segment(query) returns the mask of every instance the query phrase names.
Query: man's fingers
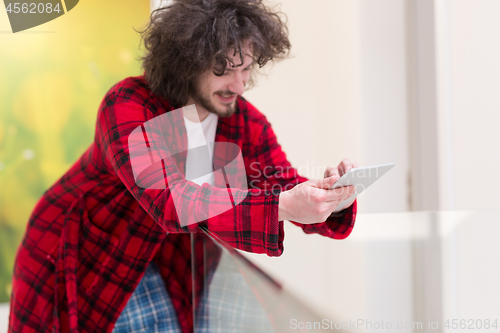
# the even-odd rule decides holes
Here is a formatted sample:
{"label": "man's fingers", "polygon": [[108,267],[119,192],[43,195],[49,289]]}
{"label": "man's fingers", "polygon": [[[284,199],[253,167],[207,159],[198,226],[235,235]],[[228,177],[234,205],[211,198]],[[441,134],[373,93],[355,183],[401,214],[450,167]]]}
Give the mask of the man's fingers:
{"label": "man's fingers", "polygon": [[315,185],[317,187],[321,189],[325,189],[326,190],[331,188],[336,182],[339,178],[340,178],[338,174],[332,176],[321,179],[311,180]]}
{"label": "man's fingers", "polygon": [[349,159],[343,159],[337,167],[333,166],[328,167],[325,171],[325,175],[324,173],[325,178],[328,177],[338,174],[340,176],[342,176],[350,170],[354,168],[358,168],[359,164],[356,162],[352,161]]}
{"label": "man's fingers", "polygon": [[354,194],[354,187],[352,186],[346,186],[338,188],[329,191],[326,197],[326,201],[328,202],[333,201],[342,201],[348,198]]}
{"label": "man's fingers", "polygon": [[350,159],[343,159],[339,165],[339,171],[341,175],[342,175],[348,172],[353,167],[352,163]]}
{"label": "man's fingers", "polygon": [[339,172],[337,167],[335,166],[329,166],[331,167],[327,167],[327,169],[325,171],[324,176],[325,178],[337,175],[339,175]]}

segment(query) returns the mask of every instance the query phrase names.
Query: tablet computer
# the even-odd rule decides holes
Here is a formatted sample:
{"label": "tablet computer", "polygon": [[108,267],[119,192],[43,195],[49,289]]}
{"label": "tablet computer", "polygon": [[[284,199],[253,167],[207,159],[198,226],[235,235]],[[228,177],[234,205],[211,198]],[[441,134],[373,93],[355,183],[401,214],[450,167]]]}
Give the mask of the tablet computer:
{"label": "tablet computer", "polygon": [[330,189],[342,187],[351,185],[354,186],[355,192],[351,197],[339,203],[334,212],[337,212],[349,206],[354,202],[355,198],[378,179],[388,172],[391,169],[395,166],[395,163],[387,163],[378,165],[353,168],[343,175]]}

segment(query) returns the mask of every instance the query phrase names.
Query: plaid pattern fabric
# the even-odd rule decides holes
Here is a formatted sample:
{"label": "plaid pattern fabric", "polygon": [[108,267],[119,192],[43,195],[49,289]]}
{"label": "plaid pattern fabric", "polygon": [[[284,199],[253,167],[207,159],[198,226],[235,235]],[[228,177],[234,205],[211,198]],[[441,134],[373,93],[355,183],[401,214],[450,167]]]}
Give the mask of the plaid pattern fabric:
{"label": "plaid pattern fabric", "polygon": [[[274,332],[265,312],[235,264],[231,264],[228,254],[224,254],[221,258],[207,288],[203,291],[196,316],[195,333],[269,332]],[[112,333],[146,332],[151,333],[181,333],[174,308],[164,284],[162,277],[155,263],[151,262],[144,275],[117,321]]]}
{"label": "plaid pattern fabric", "polygon": [[[196,317],[195,333],[274,332],[266,313],[256,298],[235,264],[230,262],[229,254],[223,254],[220,260],[208,286],[202,293]],[[151,262],[144,275],[117,321],[112,333],[146,332],[151,333],[177,333],[181,332],[173,305],[160,273],[155,263]]]}
{"label": "plaid pattern fabric", "polygon": [[129,300],[125,308],[118,319],[113,329],[113,333],[126,333],[137,332],[160,333],[179,333],[181,332],[175,311],[158,268],[153,261],[148,267],[141,281]]}
{"label": "plaid pattern fabric", "polygon": [[199,309],[196,315],[196,333],[213,333],[252,332],[268,333],[275,332],[266,313],[235,264],[231,262],[232,259],[225,252],[221,257],[216,270],[208,286],[203,292]]}
{"label": "plaid pattern fabric", "polygon": [[[14,268],[8,332],[110,332],[151,261],[156,262],[166,285],[178,318],[182,333],[193,332],[192,293],[199,294],[200,290],[193,290],[191,275],[191,251],[189,233],[195,233],[202,225],[230,245],[241,250],[278,257],[282,252],[284,235],[283,222],[278,220],[279,190],[275,186],[286,189],[306,180],[291,167],[275,136],[270,124],[262,114],[243,98],[239,97],[236,114],[228,118],[219,118],[215,142],[232,142],[240,147],[249,181],[250,195],[229,211],[199,223],[182,227],[179,223],[169,189],[144,189],[137,185],[132,171],[128,147],[128,136],[135,128],[156,117],[174,109],[168,102],[150,91],[143,76],[126,78],[113,86],[105,96],[98,110],[94,142],[62,177],[42,195],[30,217],[24,237],[17,253]],[[167,161],[152,169],[152,177],[162,178],[166,174],[179,181],[175,190],[186,195],[185,207],[194,211],[213,208],[220,202],[221,192],[205,184],[199,187],[183,179],[184,162],[175,163]],[[306,225],[296,224],[307,233],[318,233],[328,237],[340,239],[347,237],[353,228],[356,212],[356,202],[351,207],[321,223]],[[182,125],[171,139],[184,143],[188,139]],[[152,135],[148,138],[150,143],[160,145],[164,137]]]}

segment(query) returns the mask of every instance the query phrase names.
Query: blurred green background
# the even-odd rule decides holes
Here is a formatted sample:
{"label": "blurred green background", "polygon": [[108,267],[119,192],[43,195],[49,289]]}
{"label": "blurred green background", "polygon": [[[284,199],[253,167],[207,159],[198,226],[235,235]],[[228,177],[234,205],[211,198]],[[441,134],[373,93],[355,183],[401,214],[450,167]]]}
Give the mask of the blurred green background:
{"label": "blurred green background", "polygon": [[139,30],[148,22],[150,10],[149,0],[81,0],[74,9],[57,19],[29,30],[13,34],[4,7],[0,5],[0,254],[0,302],[8,302],[10,294],[13,262],[17,248],[24,233],[27,221],[36,203],[44,191],[63,175],[93,141],[97,109],[104,95],[112,85],[126,77],[141,74],[140,63],[137,59],[141,55],[140,36],[133,28]]}

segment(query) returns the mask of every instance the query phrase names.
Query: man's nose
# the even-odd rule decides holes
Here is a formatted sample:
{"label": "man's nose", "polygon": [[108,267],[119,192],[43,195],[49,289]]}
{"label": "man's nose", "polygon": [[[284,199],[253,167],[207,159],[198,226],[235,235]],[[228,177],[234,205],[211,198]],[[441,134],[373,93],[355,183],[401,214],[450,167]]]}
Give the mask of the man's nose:
{"label": "man's nose", "polygon": [[231,82],[229,86],[229,90],[239,95],[241,95],[245,92],[246,78],[240,72],[236,71],[233,76]]}

